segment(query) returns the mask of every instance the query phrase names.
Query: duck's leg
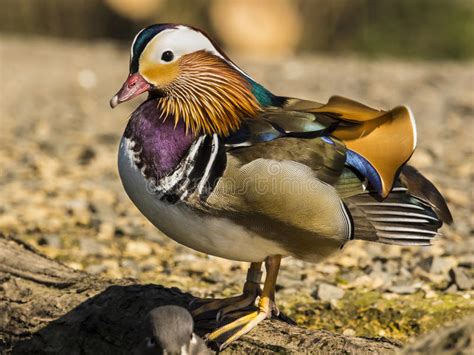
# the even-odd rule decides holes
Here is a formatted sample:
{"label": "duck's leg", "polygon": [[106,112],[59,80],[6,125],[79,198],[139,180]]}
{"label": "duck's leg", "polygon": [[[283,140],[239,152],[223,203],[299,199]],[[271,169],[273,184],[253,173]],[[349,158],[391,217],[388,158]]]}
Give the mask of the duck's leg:
{"label": "duck's leg", "polygon": [[281,260],[281,256],[273,256],[267,258],[266,263],[267,276],[266,277],[263,290],[258,303],[258,308],[257,310],[234,321],[214,331],[208,335],[207,339],[214,342],[223,343],[220,347],[221,350],[228,346],[232,342],[249,332],[263,320],[271,317],[274,310],[274,298],[275,286]]}
{"label": "duck's leg", "polygon": [[213,318],[218,320],[230,312],[246,308],[255,304],[255,300],[261,293],[260,285],[262,276],[262,270],[261,272],[262,262],[258,263],[251,263],[247,273],[247,277],[243,289],[243,293],[238,296],[222,299],[198,300],[195,303],[199,306],[191,311],[193,318],[200,318],[204,315],[211,312]]}

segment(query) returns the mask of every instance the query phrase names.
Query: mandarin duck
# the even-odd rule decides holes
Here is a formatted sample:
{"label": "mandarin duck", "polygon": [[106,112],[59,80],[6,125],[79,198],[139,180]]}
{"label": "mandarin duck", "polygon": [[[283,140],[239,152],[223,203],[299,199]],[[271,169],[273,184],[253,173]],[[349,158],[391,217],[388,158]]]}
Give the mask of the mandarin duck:
{"label": "mandarin duck", "polygon": [[[443,223],[452,223],[452,217],[444,199],[431,182],[407,163],[416,147],[417,135],[413,114],[407,106],[398,106],[390,110],[379,110],[340,96],[332,96],[326,104],[300,99],[275,95],[240,69],[207,34],[195,28],[177,24],[157,24],[145,28],[136,35],[132,43],[128,78],[110,103],[112,108],[147,91],[149,97],[131,115],[120,143],[118,159],[119,174],[127,194],[144,216],[167,236],[182,244],[200,252],[232,260],[251,263],[242,294],[228,299],[204,300],[193,311],[194,318],[211,311],[222,319],[233,312],[240,316],[208,334],[208,340],[226,346],[251,330],[262,320],[278,314],[274,294],[281,259],[289,256],[310,262],[318,262],[341,249],[344,244],[355,239],[398,245],[430,245]],[[266,277],[260,289],[263,262],[266,268]]]}
{"label": "mandarin duck", "polygon": [[155,308],[148,313],[146,327],[146,338],[142,341],[134,352],[135,355],[148,355],[156,354],[179,355],[211,355],[211,351],[206,346],[203,340],[193,332],[194,322],[190,313],[185,308],[173,305],[168,305]]}

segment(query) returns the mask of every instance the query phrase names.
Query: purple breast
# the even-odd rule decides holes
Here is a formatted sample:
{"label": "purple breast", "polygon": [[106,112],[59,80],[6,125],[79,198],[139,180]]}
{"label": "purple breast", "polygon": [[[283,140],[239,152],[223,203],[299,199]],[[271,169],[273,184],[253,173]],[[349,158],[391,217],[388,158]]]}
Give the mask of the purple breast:
{"label": "purple breast", "polygon": [[186,133],[184,123],[180,121],[175,127],[174,117],[162,118],[158,109],[156,99],[152,99],[145,102],[136,109],[133,113],[124,132],[124,136],[134,142],[133,150],[137,153],[139,159],[136,164],[139,169],[145,168],[143,170],[146,177],[158,180],[165,176],[174,170],[190,147],[195,138],[194,134],[190,132]]}

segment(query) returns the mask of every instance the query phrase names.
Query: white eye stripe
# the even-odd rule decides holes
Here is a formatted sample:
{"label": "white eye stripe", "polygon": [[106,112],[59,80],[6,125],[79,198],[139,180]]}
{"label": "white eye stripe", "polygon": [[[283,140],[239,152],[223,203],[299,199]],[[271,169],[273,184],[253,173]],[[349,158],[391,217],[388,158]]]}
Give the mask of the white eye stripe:
{"label": "white eye stripe", "polygon": [[133,59],[133,49],[136,41],[139,36],[146,28],[144,28],[138,32],[134,38],[132,42],[132,44],[130,50],[130,58]]}

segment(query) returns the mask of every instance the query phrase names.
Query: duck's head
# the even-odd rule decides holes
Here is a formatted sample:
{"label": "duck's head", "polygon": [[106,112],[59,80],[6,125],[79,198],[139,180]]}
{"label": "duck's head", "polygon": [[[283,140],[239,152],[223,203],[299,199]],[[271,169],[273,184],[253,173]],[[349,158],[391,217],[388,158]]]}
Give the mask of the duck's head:
{"label": "duck's head", "polygon": [[161,354],[177,355],[186,354],[192,355],[199,354],[204,355],[211,354],[200,337],[193,333],[194,322],[192,316],[185,308],[173,305],[167,305],[153,309],[148,313],[147,320],[144,329],[146,337],[140,342],[133,353],[142,355]]}
{"label": "duck's head", "polygon": [[251,117],[257,115],[263,105],[271,104],[272,94],[255,82],[234,64],[204,32],[188,26],[172,24],[157,24],[145,28],[136,35],[131,47],[130,68],[129,76],[119,91],[110,101],[112,108],[147,91],[158,98],[158,105],[164,118],[172,116],[175,121],[182,119],[193,132],[215,133],[225,135],[237,129],[243,117]]}

